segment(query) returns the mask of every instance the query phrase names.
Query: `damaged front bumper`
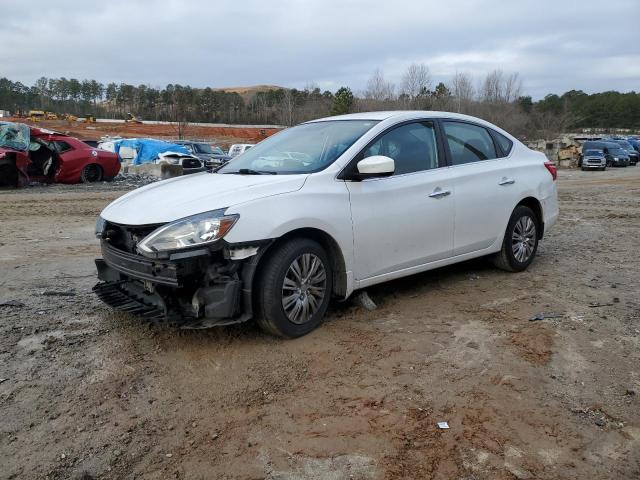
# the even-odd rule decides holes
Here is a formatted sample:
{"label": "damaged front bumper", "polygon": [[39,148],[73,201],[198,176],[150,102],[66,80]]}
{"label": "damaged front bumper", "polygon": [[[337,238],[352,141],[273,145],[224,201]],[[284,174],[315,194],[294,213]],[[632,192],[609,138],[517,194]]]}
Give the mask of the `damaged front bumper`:
{"label": "damaged front bumper", "polygon": [[101,245],[103,257],[95,260],[100,282],[92,289],[102,301],[115,309],[137,315],[150,322],[188,328],[206,328],[243,322],[252,318],[252,284],[258,260],[270,242],[264,242],[236,247],[225,243],[207,248],[172,254],[166,259],[153,259],[118,248],[103,238]]}

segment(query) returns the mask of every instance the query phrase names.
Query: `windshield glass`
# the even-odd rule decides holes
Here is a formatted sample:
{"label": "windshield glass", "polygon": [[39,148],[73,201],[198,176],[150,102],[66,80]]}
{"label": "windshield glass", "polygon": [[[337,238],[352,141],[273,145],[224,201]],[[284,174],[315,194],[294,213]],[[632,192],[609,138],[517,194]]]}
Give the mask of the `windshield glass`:
{"label": "windshield glass", "polygon": [[214,152],[211,147],[211,146],[207,144],[200,143],[198,144],[194,144],[196,152],[206,154],[213,154]]}
{"label": "windshield glass", "polygon": [[241,170],[247,170],[260,173],[295,174],[316,172],[324,169],[332,163],[359,138],[375,125],[378,121],[348,120],[317,122],[299,125],[285,130],[272,136],[248,150],[225,165],[218,173],[237,173]]}
{"label": "windshield glass", "polygon": [[585,152],[585,155],[600,156],[604,155],[603,154],[603,151],[599,150],[591,149]]}
{"label": "windshield glass", "polygon": [[617,143],[624,149],[629,150],[633,150],[633,148],[631,144],[629,142],[625,141],[618,141],[615,143]]}
{"label": "windshield glass", "polygon": [[211,147],[212,153],[218,155],[224,155],[224,154],[223,150],[219,147]]}
{"label": "windshield glass", "polygon": [[619,148],[610,148],[610,153],[616,155],[626,155],[626,153],[623,149]]}
{"label": "windshield glass", "polygon": [[30,141],[30,134],[28,125],[14,123],[0,122],[0,146],[24,151],[28,149]]}

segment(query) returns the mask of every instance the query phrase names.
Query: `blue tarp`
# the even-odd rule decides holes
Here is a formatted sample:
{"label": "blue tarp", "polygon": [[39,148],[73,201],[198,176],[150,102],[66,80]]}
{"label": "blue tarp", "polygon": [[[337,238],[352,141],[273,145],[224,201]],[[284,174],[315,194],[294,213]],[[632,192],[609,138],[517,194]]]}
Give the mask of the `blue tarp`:
{"label": "blue tarp", "polygon": [[136,155],[131,162],[135,165],[138,165],[152,162],[157,159],[159,154],[170,151],[190,155],[190,153],[184,146],[154,139],[124,139],[114,141],[114,149],[122,161],[119,152],[121,147],[128,147],[132,148],[136,151]]}

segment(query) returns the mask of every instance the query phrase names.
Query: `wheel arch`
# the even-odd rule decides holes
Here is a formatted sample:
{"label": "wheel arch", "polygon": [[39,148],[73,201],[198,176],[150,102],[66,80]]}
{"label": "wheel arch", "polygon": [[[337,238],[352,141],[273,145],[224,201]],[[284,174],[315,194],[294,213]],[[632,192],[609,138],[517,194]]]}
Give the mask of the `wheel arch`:
{"label": "wheel arch", "polygon": [[544,218],[543,213],[542,206],[539,200],[534,197],[530,196],[521,200],[514,208],[514,210],[519,206],[525,206],[531,209],[535,214],[538,220],[538,240],[542,239],[544,234]]}
{"label": "wheel arch", "polygon": [[317,228],[308,227],[306,228],[298,228],[290,231],[276,239],[267,249],[260,258],[254,278],[254,288],[256,279],[260,276],[261,265],[264,265],[264,261],[276,247],[294,238],[306,238],[311,239],[317,242],[326,250],[329,257],[332,262],[333,276],[333,295],[341,297],[346,297],[348,290],[348,279],[345,260],[343,253],[337,241],[329,233]]}

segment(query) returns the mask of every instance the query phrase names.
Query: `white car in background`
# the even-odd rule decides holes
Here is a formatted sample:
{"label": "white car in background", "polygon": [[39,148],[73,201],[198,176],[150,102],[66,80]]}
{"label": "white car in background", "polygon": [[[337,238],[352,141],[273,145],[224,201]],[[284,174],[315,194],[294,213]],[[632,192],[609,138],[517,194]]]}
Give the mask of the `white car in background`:
{"label": "white car in background", "polygon": [[229,148],[228,155],[232,158],[233,158],[243,153],[253,147],[256,144],[234,144]]}
{"label": "white car in background", "polygon": [[551,162],[496,126],[476,118],[452,113],[412,111],[361,113],[321,119],[287,129],[267,139],[214,173],[203,173],[155,183],[126,194],[106,207],[97,220],[96,232],[101,241],[103,258],[96,260],[100,282],[94,288],[99,297],[117,309],[136,313],[150,320],[164,321],[186,328],[201,328],[240,322],[255,318],[266,331],[286,337],[302,336],[320,325],[332,297],[345,298],[357,289],[477,257],[491,256],[498,267],[513,272],[525,270],[533,260],[540,240],[558,217],[556,170]]}

